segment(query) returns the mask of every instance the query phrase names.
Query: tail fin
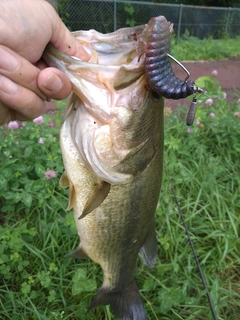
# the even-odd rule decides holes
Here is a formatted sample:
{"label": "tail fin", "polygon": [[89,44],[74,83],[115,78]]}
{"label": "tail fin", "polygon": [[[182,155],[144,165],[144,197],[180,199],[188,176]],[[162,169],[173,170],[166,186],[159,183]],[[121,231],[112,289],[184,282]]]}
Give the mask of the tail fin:
{"label": "tail fin", "polygon": [[146,320],[146,316],[142,301],[135,281],[133,283],[123,290],[110,290],[102,286],[99,290],[89,306],[88,311],[100,305],[106,305],[110,304],[111,309],[113,313],[117,320]]}

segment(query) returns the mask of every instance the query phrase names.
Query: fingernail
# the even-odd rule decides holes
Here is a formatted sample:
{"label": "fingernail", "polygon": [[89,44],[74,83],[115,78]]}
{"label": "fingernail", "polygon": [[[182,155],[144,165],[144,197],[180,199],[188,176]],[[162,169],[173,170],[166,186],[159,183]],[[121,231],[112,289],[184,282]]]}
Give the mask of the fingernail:
{"label": "fingernail", "polygon": [[57,92],[63,87],[63,83],[60,77],[53,72],[51,74],[44,84],[44,87],[48,90],[52,92]]}
{"label": "fingernail", "polygon": [[11,95],[15,95],[19,90],[19,86],[15,83],[9,79],[5,77],[0,75],[0,91],[2,91],[6,93]]}
{"label": "fingernail", "polygon": [[0,46],[0,69],[7,71],[11,71],[15,70],[18,64],[18,60],[8,51],[4,49],[4,48]]}

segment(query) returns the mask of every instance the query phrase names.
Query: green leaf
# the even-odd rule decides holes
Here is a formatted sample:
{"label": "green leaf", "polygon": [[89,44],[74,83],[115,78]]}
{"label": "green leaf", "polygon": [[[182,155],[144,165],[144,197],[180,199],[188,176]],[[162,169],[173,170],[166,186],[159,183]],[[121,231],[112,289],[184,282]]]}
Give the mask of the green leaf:
{"label": "green leaf", "polygon": [[78,293],[92,291],[96,290],[97,286],[95,279],[87,279],[86,272],[84,269],[79,269],[75,274],[73,279],[72,294],[75,295],[80,294]]}
{"label": "green leaf", "polygon": [[8,178],[8,180],[12,178],[12,169],[8,167],[9,168],[2,168],[1,170],[2,176],[4,176],[7,180]]}
{"label": "green leaf", "polygon": [[22,283],[21,287],[21,291],[23,294],[27,294],[30,293],[31,289],[31,287],[27,282],[23,282],[25,283]]}
{"label": "green leaf", "polygon": [[5,177],[0,176],[0,190],[3,191],[6,189],[7,185],[7,179],[3,178]]}
{"label": "green leaf", "polygon": [[130,4],[125,3],[124,5],[124,9],[128,14],[133,15],[133,14],[135,11],[134,7]]}
{"label": "green leaf", "polygon": [[58,267],[54,264],[56,263],[51,263],[49,267],[49,271],[52,271],[57,272],[58,271]]}
{"label": "green leaf", "polygon": [[51,282],[51,278],[49,276],[47,272],[43,271],[42,271],[37,274],[37,278],[38,278],[41,284],[44,288],[48,288]]}
{"label": "green leaf", "polygon": [[50,290],[49,292],[48,301],[51,302],[55,300],[56,298],[56,291],[54,290]]}
{"label": "green leaf", "polygon": [[18,163],[17,165],[17,169],[20,173],[24,174],[29,171],[29,166],[24,163]]}
{"label": "green leaf", "polygon": [[159,293],[159,297],[162,302],[161,305],[161,310],[164,314],[173,307],[173,306],[178,305],[183,301],[184,301],[185,297],[181,292],[180,288],[171,288],[167,289],[160,289]]}
{"label": "green leaf", "polygon": [[5,254],[1,254],[0,257],[0,264],[2,264],[9,261],[9,257],[6,255]]}
{"label": "green leaf", "polygon": [[24,153],[24,157],[29,157],[32,153],[33,149],[32,146],[28,146],[25,150]]}
{"label": "green leaf", "polygon": [[126,25],[129,25],[131,27],[135,26],[135,21],[136,20],[132,19],[127,18],[126,23]]}
{"label": "green leaf", "polygon": [[25,205],[29,208],[31,207],[32,201],[33,200],[31,194],[25,192],[23,193],[22,194],[22,200]]}
{"label": "green leaf", "polygon": [[44,173],[46,170],[45,169],[41,164],[37,163],[35,165],[35,170],[38,176],[41,177],[42,177]]}
{"label": "green leaf", "polygon": [[201,87],[205,87],[205,82],[207,82],[211,81],[211,77],[209,76],[202,76],[198,78],[195,82],[197,86],[201,88]]}
{"label": "green leaf", "polygon": [[155,287],[156,283],[156,282],[153,278],[149,277],[148,277],[144,283],[143,288],[143,289],[147,291],[150,290],[151,290]]}

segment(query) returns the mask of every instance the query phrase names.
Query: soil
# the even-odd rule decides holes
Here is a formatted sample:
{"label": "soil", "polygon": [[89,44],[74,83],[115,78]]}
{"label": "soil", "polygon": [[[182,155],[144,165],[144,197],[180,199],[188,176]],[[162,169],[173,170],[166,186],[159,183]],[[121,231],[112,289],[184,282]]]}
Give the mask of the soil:
{"label": "soil", "polygon": [[[187,69],[190,73],[190,79],[194,81],[201,76],[208,76],[212,75],[213,69],[218,71],[217,78],[221,86],[223,91],[227,93],[227,100],[231,100],[240,98],[240,57],[236,58],[228,59],[224,60],[204,61],[197,62],[195,61],[181,62]],[[186,99],[174,101],[175,100],[165,100],[165,106],[174,107],[172,108],[183,106],[181,105],[185,104],[189,105],[190,102]],[[177,64],[173,64],[173,70],[177,77],[183,80],[186,76],[186,73]]]}
{"label": "soil", "polygon": [[[207,76],[211,75],[213,70],[217,70],[218,73],[217,78],[223,90],[223,91],[227,93],[227,100],[231,101],[231,100],[240,98],[240,57],[229,59],[224,60],[204,61],[192,61],[180,62],[190,71],[190,79],[194,81],[201,76]],[[170,107],[174,109],[183,105],[184,104],[189,105],[190,102],[186,99],[179,100],[175,100],[165,99],[165,106]],[[173,65],[173,70],[177,77],[181,79],[185,79],[186,74],[175,62]],[[47,111],[50,112],[55,110],[55,105],[51,103],[47,102]]]}

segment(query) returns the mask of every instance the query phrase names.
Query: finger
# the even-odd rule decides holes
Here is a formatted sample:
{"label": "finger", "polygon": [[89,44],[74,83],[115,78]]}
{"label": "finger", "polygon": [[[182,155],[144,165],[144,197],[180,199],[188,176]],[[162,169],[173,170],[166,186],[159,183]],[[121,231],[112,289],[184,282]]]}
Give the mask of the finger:
{"label": "finger", "polygon": [[37,80],[40,70],[29,62],[10,49],[0,44],[0,73],[21,86],[27,88],[32,91],[44,100],[47,98],[40,90],[37,85]]}
{"label": "finger", "polygon": [[37,81],[39,89],[47,96],[52,98],[53,99],[57,100],[61,100],[65,98],[70,94],[72,87],[72,86],[68,78],[64,73],[57,69],[48,67],[50,68],[43,69],[40,73],[38,77],[38,81]]}
{"label": "finger", "polygon": [[[46,106],[44,101],[37,95],[32,91],[26,88],[21,86],[14,82],[4,76],[0,76],[0,100],[4,105],[9,107],[9,108],[13,109],[15,116],[17,113],[17,120],[33,119],[46,112]],[[1,122],[5,118],[2,114]],[[1,111],[0,114],[1,116]]]}

